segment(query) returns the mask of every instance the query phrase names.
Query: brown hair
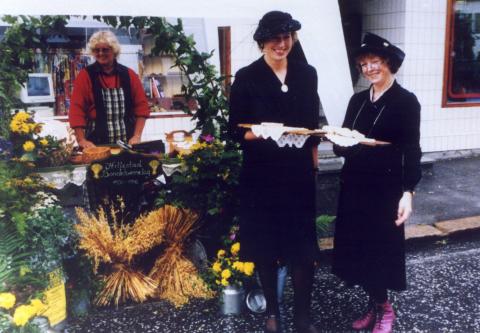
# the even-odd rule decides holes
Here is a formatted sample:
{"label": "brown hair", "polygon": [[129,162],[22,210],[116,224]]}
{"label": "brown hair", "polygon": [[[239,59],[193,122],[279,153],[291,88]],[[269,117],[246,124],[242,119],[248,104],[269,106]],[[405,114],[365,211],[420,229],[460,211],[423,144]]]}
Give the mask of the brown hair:
{"label": "brown hair", "polygon": [[[298,36],[296,31],[295,31],[290,32],[293,41],[292,45],[293,44],[298,41]],[[264,43],[268,41],[270,39],[266,39],[268,40],[257,41],[257,45],[260,50],[261,51],[262,51],[264,47]]]}
{"label": "brown hair", "polygon": [[355,60],[356,66],[360,73],[362,73],[362,69],[360,65],[361,61],[366,58],[369,57],[378,57],[382,59],[388,67],[391,73],[393,74],[397,73],[399,69],[401,64],[394,58],[382,53],[363,53],[355,57]]}

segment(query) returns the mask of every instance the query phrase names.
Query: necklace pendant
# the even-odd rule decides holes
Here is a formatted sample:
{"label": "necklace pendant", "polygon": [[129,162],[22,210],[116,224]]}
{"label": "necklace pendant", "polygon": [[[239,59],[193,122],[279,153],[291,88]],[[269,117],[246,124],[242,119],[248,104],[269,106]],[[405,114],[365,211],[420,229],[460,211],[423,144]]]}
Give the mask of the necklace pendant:
{"label": "necklace pendant", "polygon": [[288,86],[286,84],[282,84],[281,87],[281,91],[285,93],[289,92],[288,91]]}

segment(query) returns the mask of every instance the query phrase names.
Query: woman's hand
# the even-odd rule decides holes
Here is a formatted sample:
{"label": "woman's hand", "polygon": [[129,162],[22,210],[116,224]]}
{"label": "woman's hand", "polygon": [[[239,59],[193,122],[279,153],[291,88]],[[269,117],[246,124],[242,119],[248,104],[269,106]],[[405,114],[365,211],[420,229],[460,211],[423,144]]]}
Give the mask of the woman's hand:
{"label": "woman's hand", "polygon": [[130,144],[131,145],[140,143],[141,139],[141,136],[139,135],[134,135],[129,139],[128,144]]}
{"label": "woman's hand", "polygon": [[248,141],[256,140],[261,139],[255,135],[251,130],[249,130],[245,132],[244,137],[245,140]]}
{"label": "woman's hand", "polygon": [[96,147],[96,145],[92,142],[88,140],[84,139],[78,141],[78,145],[83,149],[92,147]]}
{"label": "woman's hand", "polygon": [[397,218],[395,222],[396,225],[399,226],[403,224],[410,216],[412,212],[412,208],[413,196],[412,192],[404,192],[402,197],[399,202],[397,214]]}

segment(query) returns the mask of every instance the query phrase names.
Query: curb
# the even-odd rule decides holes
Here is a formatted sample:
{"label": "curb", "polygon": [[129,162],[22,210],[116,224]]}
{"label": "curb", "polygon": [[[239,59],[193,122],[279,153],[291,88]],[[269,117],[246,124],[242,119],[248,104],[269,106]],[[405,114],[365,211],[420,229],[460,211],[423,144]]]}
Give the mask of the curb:
{"label": "curb", "polygon": [[[412,242],[412,241],[442,238],[470,231],[475,231],[480,230],[480,216],[472,216],[463,218],[443,221],[434,223],[433,225],[422,224],[412,225],[407,225],[405,229],[405,238],[406,242]],[[333,250],[333,237],[328,237],[318,239],[318,244],[321,252],[328,252]]]}

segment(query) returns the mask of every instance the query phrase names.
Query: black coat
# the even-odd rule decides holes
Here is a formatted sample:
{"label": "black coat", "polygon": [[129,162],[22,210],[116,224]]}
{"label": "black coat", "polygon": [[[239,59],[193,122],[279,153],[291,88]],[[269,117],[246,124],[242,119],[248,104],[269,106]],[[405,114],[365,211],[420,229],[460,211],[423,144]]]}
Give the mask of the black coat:
{"label": "black coat", "polygon": [[316,256],[318,251],[314,224],[315,214],[315,189],[312,148],[319,140],[310,137],[302,148],[279,147],[272,139],[249,141],[243,140],[245,130],[237,127],[239,123],[258,124],[262,122],[279,122],[289,126],[304,127],[312,129],[319,128],[319,100],[317,92],[317,78],[315,69],[309,65],[292,61],[288,62],[287,74],[285,82],[289,89],[287,93],[280,91],[281,84],[263,57],[237,72],[231,91],[229,129],[232,138],[241,144],[243,155],[243,164],[240,182],[241,203],[240,224],[241,249],[240,254],[243,260],[258,262],[263,261],[287,260],[293,258],[303,258],[308,260]]}
{"label": "black coat", "polygon": [[341,186],[335,231],[333,272],[350,284],[358,284],[367,288],[373,286],[399,290],[406,289],[404,238],[404,226],[397,227],[395,223],[399,201],[404,191],[412,191],[421,178],[420,158],[421,152],[419,144],[420,134],[420,106],[415,95],[402,88],[398,83],[394,82],[393,86],[373,104],[370,100],[369,89],[354,95],[349,102],[343,126],[351,129],[355,129],[371,138],[388,142],[392,145],[375,147],[360,145],[347,148],[334,146],[335,154],[345,157],[345,162],[341,175]]}

